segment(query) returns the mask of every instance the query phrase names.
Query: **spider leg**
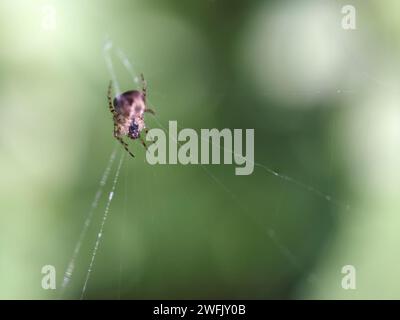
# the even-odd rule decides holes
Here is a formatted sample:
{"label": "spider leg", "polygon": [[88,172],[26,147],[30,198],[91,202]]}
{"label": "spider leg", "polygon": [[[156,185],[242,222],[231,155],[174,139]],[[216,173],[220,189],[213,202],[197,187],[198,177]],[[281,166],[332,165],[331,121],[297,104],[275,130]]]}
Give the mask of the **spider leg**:
{"label": "spider leg", "polygon": [[149,108],[145,108],[144,112],[147,112],[153,114],[151,115],[155,115],[155,111],[154,110]]}
{"label": "spider leg", "polygon": [[[144,101],[146,101],[147,95],[147,83],[144,77],[143,73],[141,73],[142,88],[143,98],[144,96]],[[151,113],[151,114],[155,115],[155,111],[152,109],[146,107],[144,111],[145,112]]]}
{"label": "spider leg", "polygon": [[112,81],[110,81],[108,89],[107,97],[108,99],[109,109],[112,114],[115,115],[115,110],[113,106],[112,99]]}
{"label": "spider leg", "polygon": [[147,94],[147,82],[145,81],[143,73],[141,73],[142,88],[142,92],[143,94],[144,100],[146,100]]}
{"label": "spider leg", "polygon": [[[148,146],[156,142],[155,140],[151,140],[150,143],[149,142],[146,146],[145,142],[141,136],[140,138],[141,140],[143,145],[144,145],[147,151],[148,147]],[[146,135],[146,137],[149,131],[149,129],[148,128],[144,128],[144,130]]]}
{"label": "spider leg", "polygon": [[147,152],[148,148],[144,140],[141,136],[139,136],[141,143],[144,147],[146,150]]}
{"label": "spider leg", "polygon": [[128,144],[127,143],[123,141],[122,137],[115,135],[114,135],[117,140],[121,143],[126,151],[133,157],[136,157],[133,155],[134,154],[130,152],[128,148]]}

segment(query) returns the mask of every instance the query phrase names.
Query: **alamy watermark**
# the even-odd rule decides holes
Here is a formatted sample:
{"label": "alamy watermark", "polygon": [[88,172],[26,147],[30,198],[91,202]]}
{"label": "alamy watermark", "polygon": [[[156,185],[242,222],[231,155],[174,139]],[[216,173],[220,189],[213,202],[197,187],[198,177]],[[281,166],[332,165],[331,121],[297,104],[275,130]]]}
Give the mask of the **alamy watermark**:
{"label": "alamy watermark", "polygon": [[46,265],[42,267],[41,272],[41,273],[45,275],[42,278],[41,284],[42,288],[46,290],[51,289],[56,289],[56,270],[54,266],[50,265]]}
{"label": "alamy watermark", "polygon": [[356,270],[354,266],[352,265],[346,265],[342,267],[341,272],[343,274],[345,274],[346,275],[342,278],[341,285],[343,289],[348,290],[350,289],[355,290],[356,288]]}
{"label": "alamy watermark", "polygon": [[342,7],[341,12],[344,15],[341,22],[342,28],[345,30],[355,30],[356,28],[356,8],[352,5],[346,5]]}
{"label": "alamy watermark", "polygon": [[42,6],[42,18],[41,25],[43,30],[48,31],[52,31],[56,29],[57,25],[57,12],[55,8],[51,5],[46,5]]}
{"label": "alamy watermark", "polygon": [[[146,141],[155,141],[148,148],[146,155],[147,162],[152,165],[159,164],[193,164],[221,164],[221,153],[223,158],[223,164],[236,164],[235,175],[251,175],[254,169],[254,129],[224,129],[220,130],[216,129],[200,129],[200,136],[194,129],[188,128],[183,129],[178,132],[178,128],[177,121],[169,121],[168,140],[165,131],[157,128],[149,130]],[[245,141],[245,148],[243,148],[243,138]],[[243,137],[243,131],[245,131],[245,137]],[[223,145],[220,144],[223,139]]]}

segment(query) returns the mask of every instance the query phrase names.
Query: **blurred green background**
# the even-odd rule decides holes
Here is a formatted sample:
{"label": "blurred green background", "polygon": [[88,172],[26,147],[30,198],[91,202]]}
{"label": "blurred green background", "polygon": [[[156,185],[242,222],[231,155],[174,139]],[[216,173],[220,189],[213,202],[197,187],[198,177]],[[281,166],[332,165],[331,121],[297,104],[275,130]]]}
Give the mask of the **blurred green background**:
{"label": "blurred green background", "polygon": [[[316,192],[276,176],[257,166],[251,176],[234,176],[234,165],[185,166],[179,165],[147,165],[141,143],[129,142],[137,158],[125,159],[84,298],[135,299],[212,298],[273,298],[310,299],[400,298],[400,215],[400,112],[399,69],[400,4],[397,0],[329,1],[249,1],[225,0],[181,1],[19,1],[3,0],[0,4],[0,139],[0,211],[0,299],[76,299],[80,297],[118,159],[123,151],[112,136],[113,126],[106,99],[107,86],[110,79],[101,49],[107,39],[124,51],[137,72],[143,72],[147,80],[150,100],[163,126],[176,119],[179,126],[195,128],[255,128],[255,161],[313,188]],[[77,259],[70,285],[61,296],[60,285],[111,152],[118,146],[117,159]],[[128,90],[133,87],[131,76],[112,50],[112,59],[121,89]],[[347,4],[354,5],[357,11],[357,30],[343,30],[341,8]],[[43,290],[41,268],[45,265],[55,265],[57,272],[57,290]],[[357,269],[357,290],[342,290],[342,267],[349,264]],[[149,127],[156,128],[160,125],[149,115],[146,119]],[[336,200],[350,206],[350,210],[336,204]],[[317,192],[333,197],[327,200]]]}

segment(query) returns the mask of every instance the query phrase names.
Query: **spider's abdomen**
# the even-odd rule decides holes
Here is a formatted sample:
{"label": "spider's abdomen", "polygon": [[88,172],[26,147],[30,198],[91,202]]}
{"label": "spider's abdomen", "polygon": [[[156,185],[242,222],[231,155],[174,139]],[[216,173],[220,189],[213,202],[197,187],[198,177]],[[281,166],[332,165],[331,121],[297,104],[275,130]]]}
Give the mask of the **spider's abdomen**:
{"label": "spider's abdomen", "polygon": [[134,90],[123,93],[117,96],[113,101],[115,111],[114,120],[116,127],[115,131],[117,136],[121,136],[126,135],[132,139],[139,139],[140,133],[145,127],[143,116],[146,107],[143,94],[144,93]]}
{"label": "spider's abdomen", "polygon": [[117,113],[126,117],[131,117],[134,115],[138,115],[138,113],[142,113],[144,111],[145,105],[142,93],[133,89],[132,91],[128,91],[121,94],[116,97],[113,102],[114,108]]}

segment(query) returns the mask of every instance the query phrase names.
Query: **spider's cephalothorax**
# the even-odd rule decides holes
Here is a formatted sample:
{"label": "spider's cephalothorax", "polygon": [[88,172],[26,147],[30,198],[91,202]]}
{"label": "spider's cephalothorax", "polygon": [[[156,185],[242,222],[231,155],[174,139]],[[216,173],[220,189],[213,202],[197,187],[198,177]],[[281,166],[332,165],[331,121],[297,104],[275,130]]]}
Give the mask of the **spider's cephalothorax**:
{"label": "spider's cephalothorax", "polygon": [[141,135],[143,130],[147,133],[147,129],[144,120],[144,113],[147,112],[154,114],[154,110],[146,108],[146,83],[142,74],[141,76],[142,82],[142,91],[133,90],[125,92],[115,97],[113,101],[111,95],[112,85],[111,81],[108,92],[108,100],[110,110],[113,115],[114,125],[114,136],[124,147],[129,154],[134,157],[134,155],[129,151],[127,143],[122,139],[125,135],[134,140],[136,139],[140,139],[143,146],[147,149],[147,147]]}

